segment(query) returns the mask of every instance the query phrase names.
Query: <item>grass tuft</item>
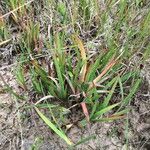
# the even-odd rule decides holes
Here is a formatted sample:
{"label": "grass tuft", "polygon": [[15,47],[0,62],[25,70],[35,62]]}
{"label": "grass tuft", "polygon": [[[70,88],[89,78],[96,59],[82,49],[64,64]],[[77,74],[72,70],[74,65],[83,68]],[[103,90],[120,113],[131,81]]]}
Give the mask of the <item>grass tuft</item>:
{"label": "grass tuft", "polygon": [[[149,57],[150,51],[149,37],[150,29],[149,31],[150,13],[145,6],[144,12],[140,12],[141,7],[144,7],[139,0],[127,2],[123,0],[119,1],[113,1],[107,0],[104,2],[99,2],[98,0],[62,1],[57,2],[53,0],[39,1],[12,0],[4,1],[3,0],[2,11],[4,14],[0,16],[0,46],[6,47],[11,41],[16,54],[19,58],[15,72],[18,83],[31,103],[27,99],[28,108],[34,108],[41,119],[61,138],[70,146],[74,146],[74,144],[63,131],[62,127],[65,123],[68,113],[72,114],[72,108],[82,112],[84,117],[78,116],[79,123],[83,126],[93,122],[108,122],[120,119],[124,119],[129,110],[128,107],[134,95],[140,86],[141,80],[139,76],[139,70],[137,66],[130,66],[132,57],[139,56],[142,62]],[[85,142],[91,137],[80,140],[76,145]],[[44,112],[49,112],[51,118],[48,118]],[[142,15],[142,19],[137,19]],[[127,86],[132,88],[127,90]],[[77,109],[73,106],[79,106]],[[57,107],[59,111],[55,111]],[[30,95],[35,95],[34,98]],[[9,88],[11,92],[13,91]]]}

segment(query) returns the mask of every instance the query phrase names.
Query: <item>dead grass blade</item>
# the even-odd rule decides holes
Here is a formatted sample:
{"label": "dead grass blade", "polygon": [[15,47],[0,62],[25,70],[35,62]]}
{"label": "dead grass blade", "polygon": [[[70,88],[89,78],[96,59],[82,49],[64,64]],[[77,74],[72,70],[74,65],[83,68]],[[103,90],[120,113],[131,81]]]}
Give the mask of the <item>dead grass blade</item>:
{"label": "dead grass blade", "polygon": [[35,103],[36,106],[38,104],[45,100],[52,98],[55,98],[51,95],[47,95],[47,96],[42,97],[40,100]]}
{"label": "dead grass blade", "polygon": [[106,67],[102,72],[102,73],[97,76],[89,86],[89,89],[93,88],[98,81],[107,73],[107,71],[111,68],[116,64],[116,60],[111,60],[113,61],[110,61]]}
{"label": "dead grass blade", "polygon": [[85,102],[82,102],[81,105],[84,115],[85,115],[88,122],[90,121],[89,113]]}
{"label": "dead grass blade", "polygon": [[86,60],[86,51],[84,47],[83,42],[75,35],[73,35],[74,40],[76,44],[77,44],[80,51],[81,55],[83,61]]}
{"label": "dead grass blade", "polygon": [[87,70],[87,62],[86,51],[84,47],[83,42],[75,35],[73,35],[74,40],[76,44],[77,44],[80,51],[81,57],[83,61],[83,63],[84,63],[80,73],[80,78],[79,79],[81,82],[82,84],[84,82]]}
{"label": "dead grass blade", "polygon": [[10,15],[11,14],[12,14],[20,9],[25,6],[28,5],[34,1],[35,0],[31,0],[25,3],[25,4],[20,6],[15,9],[14,9],[11,11],[1,16],[0,15],[0,19],[4,18]]}
{"label": "dead grass blade", "polygon": [[0,46],[1,46],[9,42],[10,40],[11,42],[11,39],[7,39],[9,40],[6,40],[2,42],[0,42]]}

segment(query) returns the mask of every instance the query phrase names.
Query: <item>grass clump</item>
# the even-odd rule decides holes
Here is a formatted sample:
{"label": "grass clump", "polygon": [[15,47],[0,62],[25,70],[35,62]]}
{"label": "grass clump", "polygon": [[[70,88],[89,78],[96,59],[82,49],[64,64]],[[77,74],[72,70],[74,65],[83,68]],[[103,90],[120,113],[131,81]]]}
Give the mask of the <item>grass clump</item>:
{"label": "grass clump", "polygon": [[[62,128],[65,123],[68,113],[71,114],[73,108],[77,111],[81,111],[83,115],[77,116],[79,124],[83,126],[92,122],[113,121],[113,120],[125,118],[125,114],[129,111],[128,107],[141,82],[139,75],[139,70],[135,67],[128,67],[129,62],[135,54],[142,54],[142,62],[149,54],[149,46],[148,42],[149,36],[149,32],[148,27],[150,19],[150,13],[146,10],[143,18],[140,22],[136,19],[139,12],[139,7],[145,7],[138,1],[132,2],[122,1],[112,1],[108,0],[103,3],[93,0],[86,0],[66,2],[58,1],[42,1],[39,5],[32,2],[32,7],[26,8],[27,2],[23,1],[11,0],[6,4],[10,10],[18,10],[10,13],[14,23],[21,27],[18,30],[19,38],[17,39],[16,50],[20,57],[17,67],[16,78],[21,87],[28,95],[28,99],[31,99],[31,102],[27,101],[28,107],[34,108],[43,121],[69,145],[74,145],[72,141],[66,136]],[[1,19],[2,27],[1,35],[3,40],[7,39],[4,27],[7,29]],[[45,9],[41,20],[41,16],[34,16],[36,13],[36,6],[40,8],[41,12]],[[43,113],[43,109],[50,113],[50,117]],[[26,16],[25,22],[18,24],[24,20],[24,16]],[[34,98],[28,93],[34,93]],[[33,16],[29,19],[29,15]],[[33,11],[28,11],[33,8]],[[132,88],[126,88],[127,86]],[[20,8],[20,6],[25,6]]]}
{"label": "grass clump", "polygon": [[[79,116],[79,120],[82,119],[81,123],[82,127],[90,122],[105,121],[110,121],[118,119],[124,118],[126,107],[129,103],[132,97],[136,91],[141,81],[138,77],[138,72],[133,74],[136,82],[133,82],[133,90],[129,94],[125,95],[123,88],[125,86],[123,82],[127,81],[127,79],[131,79],[134,77],[132,75],[125,71],[126,67],[120,63],[123,54],[119,54],[111,52],[107,53],[105,51],[101,51],[101,54],[94,57],[91,64],[91,58],[88,58],[87,51],[85,48],[83,43],[78,36],[74,35],[71,37],[72,43],[71,47],[66,51],[63,46],[64,42],[63,33],[55,33],[54,38],[53,45],[50,46],[49,42],[46,42],[46,46],[47,44],[49,49],[50,60],[43,63],[35,59],[31,52],[30,54],[31,56],[28,63],[29,69],[29,77],[31,81],[31,85],[36,93],[39,97],[50,96],[53,105],[57,101],[59,102],[61,107],[63,107],[67,109],[71,107],[75,104],[78,105],[85,116],[85,120]],[[67,139],[62,130],[58,124],[57,120],[60,120],[60,119],[54,110],[53,115],[53,119],[48,119],[39,109],[37,104],[35,104],[35,109],[39,115],[49,127],[68,143],[71,145],[70,139]],[[45,99],[35,103],[41,104],[45,104],[49,111],[49,102]],[[114,95],[122,96],[121,100],[115,102],[111,101]],[[22,81],[21,84],[26,86],[24,78],[19,78],[19,76],[15,76]],[[19,71],[22,77],[24,77],[20,71]],[[61,120],[64,125],[66,123]],[[111,111],[115,108],[116,111]],[[69,109],[68,112],[71,113]]]}

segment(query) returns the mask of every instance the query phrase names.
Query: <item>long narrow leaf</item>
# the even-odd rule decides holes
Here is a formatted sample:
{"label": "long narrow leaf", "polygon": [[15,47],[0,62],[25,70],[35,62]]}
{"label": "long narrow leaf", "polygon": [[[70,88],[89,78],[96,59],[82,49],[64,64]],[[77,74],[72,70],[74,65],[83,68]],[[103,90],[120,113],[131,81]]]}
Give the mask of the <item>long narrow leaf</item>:
{"label": "long narrow leaf", "polygon": [[111,90],[106,98],[105,98],[103,103],[102,103],[100,108],[102,108],[103,110],[103,108],[107,107],[107,106],[109,103],[110,99],[111,99],[114,92],[117,84],[118,82],[118,77],[117,77],[115,82]]}
{"label": "long narrow leaf", "polygon": [[101,72],[102,73],[98,75],[89,86],[89,89],[91,89],[102,77],[106,74],[109,69],[113,67],[116,63],[116,61],[115,60],[111,60],[113,61],[109,62],[105,69]]}
{"label": "long narrow leaf", "polygon": [[86,74],[87,68],[87,62],[86,51],[82,42],[75,34],[74,37],[73,35],[76,44],[77,44],[80,51],[81,56],[82,60],[84,63],[80,73],[80,81],[83,82],[84,82]]}
{"label": "long narrow leaf", "polygon": [[92,139],[95,139],[97,137],[95,135],[91,135],[91,136],[86,137],[78,141],[74,146],[75,147],[88,141]]}
{"label": "long narrow leaf", "polygon": [[65,140],[67,144],[71,146],[72,145],[74,144],[70,141],[70,140],[63,132],[58,129],[57,128],[44,114],[43,116],[43,112],[42,114],[36,106],[35,109],[38,114],[45,123],[58,135],[60,136],[58,137],[60,137],[64,140]]}
{"label": "long narrow leaf", "polygon": [[130,90],[130,92],[127,97],[123,100],[123,105],[127,105],[129,103],[133,96],[136,92],[141,82],[141,79],[138,79]]}
{"label": "long narrow leaf", "polygon": [[98,117],[105,113],[106,113],[114,108],[120,104],[121,103],[117,103],[112,105],[111,105],[95,113],[93,117],[94,118]]}

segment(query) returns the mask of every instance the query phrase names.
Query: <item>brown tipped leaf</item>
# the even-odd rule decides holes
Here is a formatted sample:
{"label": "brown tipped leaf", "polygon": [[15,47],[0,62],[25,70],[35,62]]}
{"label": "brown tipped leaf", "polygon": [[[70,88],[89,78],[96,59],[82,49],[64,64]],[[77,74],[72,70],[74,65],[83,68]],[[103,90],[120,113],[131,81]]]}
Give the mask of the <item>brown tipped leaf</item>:
{"label": "brown tipped leaf", "polygon": [[73,37],[76,44],[77,44],[80,51],[81,57],[84,63],[84,64],[81,70],[80,74],[80,78],[79,78],[81,82],[84,82],[87,70],[87,62],[86,51],[84,47],[83,43],[75,34]]}
{"label": "brown tipped leaf", "polygon": [[90,83],[89,89],[93,88],[97,82],[99,82],[100,79],[106,74],[108,70],[112,68],[116,63],[116,60],[113,60],[108,63],[108,64],[101,73],[102,74],[100,74],[95,78],[91,84]]}

